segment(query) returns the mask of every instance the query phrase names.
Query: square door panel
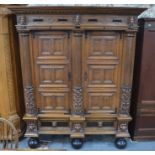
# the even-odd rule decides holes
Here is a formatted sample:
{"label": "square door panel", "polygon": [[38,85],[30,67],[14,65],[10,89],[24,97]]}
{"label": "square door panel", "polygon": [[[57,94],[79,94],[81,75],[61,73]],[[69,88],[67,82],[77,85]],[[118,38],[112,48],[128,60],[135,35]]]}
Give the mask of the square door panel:
{"label": "square door panel", "polygon": [[57,59],[65,59],[69,58],[69,49],[68,45],[69,41],[68,37],[68,33],[66,32],[56,31],[58,32],[47,32],[41,33],[43,32],[37,32],[36,35],[37,51],[37,57],[41,57]]}
{"label": "square door panel", "polygon": [[89,42],[90,46],[88,48],[88,54],[89,58],[91,56],[117,56],[117,35],[112,33],[106,33],[100,32],[102,33],[94,33],[90,34]]}
{"label": "square door panel", "polygon": [[90,110],[97,111],[114,112],[114,103],[115,95],[117,95],[113,92],[103,92],[95,93],[91,92],[93,93],[88,93],[88,111],[92,111]]}
{"label": "square door panel", "polygon": [[68,65],[40,65],[39,72],[39,76],[40,74],[39,79],[40,79],[39,81],[40,85],[50,85],[50,86],[54,85],[58,85],[59,88],[62,84],[63,86],[63,88],[65,84],[67,88],[68,82]]}
{"label": "square door panel", "polygon": [[89,77],[88,82],[89,86],[92,85],[92,86],[95,85],[105,85],[116,84],[116,80],[115,71],[116,66],[114,65],[89,65],[88,76]]}
{"label": "square door panel", "polygon": [[59,111],[67,111],[69,108],[69,95],[68,93],[58,92],[60,93],[48,92],[41,92],[39,95],[40,100],[37,102],[39,102],[39,106],[41,111],[56,111],[54,112]]}

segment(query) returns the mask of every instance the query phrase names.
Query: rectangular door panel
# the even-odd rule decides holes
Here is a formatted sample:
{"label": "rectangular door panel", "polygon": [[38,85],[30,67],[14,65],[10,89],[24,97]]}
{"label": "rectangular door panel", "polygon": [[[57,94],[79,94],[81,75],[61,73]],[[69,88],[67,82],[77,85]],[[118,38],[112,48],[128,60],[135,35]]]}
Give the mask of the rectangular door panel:
{"label": "rectangular door panel", "polygon": [[71,97],[70,95],[71,87],[71,83],[69,77],[69,75],[71,71],[71,53],[70,46],[68,46],[68,45],[70,41],[68,35],[69,32],[57,31],[51,31],[49,32],[43,31],[41,32],[34,32],[33,36],[32,37],[33,42],[32,43],[32,53],[33,79],[34,85],[36,90],[35,93],[37,107],[40,109],[40,112],[64,113],[69,111],[70,109],[70,101]]}
{"label": "rectangular door panel", "polygon": [[85,48],[85,54],[83,54],[83,75],[84,81],[83,86],[85,91],[84,92],[84,106],[86,111],[89,112],[94,113],[98,112],[109,113],[116,113],[118,109],[117,107],[119,106],[120,84],[121,62],[120,64],[122,53],[122,43],[120,38],[121,34],[116,32],[96,31],[97,32],[93,31],[91,32],[87,32],[87,36],[84,41]]}

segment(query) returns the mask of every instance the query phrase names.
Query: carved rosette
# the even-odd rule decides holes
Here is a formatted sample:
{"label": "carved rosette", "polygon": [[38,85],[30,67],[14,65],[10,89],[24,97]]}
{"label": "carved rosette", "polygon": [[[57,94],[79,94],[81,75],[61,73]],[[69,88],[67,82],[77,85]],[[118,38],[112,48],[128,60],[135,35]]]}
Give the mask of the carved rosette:
{"label": "carved rosette", "polygon": [[37,122],[32,120],[33,121],[27,121],[27,128],[26,132],[29,133],[37,133],[38,129],[37,128]]}
{"label": "carved rosette", "polygon": [[72,132],[83,132],[84,130],[82,124],[83,123],[73,123],[72,126]]}
{"label": "carved rosette", "polygon": [[129,114],[130,105],[131,95],[131,87],[129,86],[123,86],[122,88],[121,101],[121,105],[120,114],[130,115]]}
{"label": "carved rosette", "polygon": [[37,112],[35,104],[34,95],[34,90],[32,86],[28,86],[24,88],[25,103],[26,107],[26,113],[28,114],[35,115]]}
{"label": "carved rosette", "polygon": [[73,92],[73,104],[74,112],[72,113],[79,115],[83,113],[83,109],[82,104],[83,106],[83,100],[82,87],[74,87]]}

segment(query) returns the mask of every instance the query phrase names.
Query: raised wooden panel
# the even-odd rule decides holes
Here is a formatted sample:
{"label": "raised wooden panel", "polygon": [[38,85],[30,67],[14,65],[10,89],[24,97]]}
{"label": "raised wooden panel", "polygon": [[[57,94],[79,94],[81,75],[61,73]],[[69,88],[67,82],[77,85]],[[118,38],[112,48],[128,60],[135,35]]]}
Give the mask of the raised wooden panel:
{"label": "raised wooden panel", "polygon": [[65,36],[61,35],[62,36],[57,35],[59,36],[55,35],[57,36],[54,35],[50,36],[46,35],[48,36],[39,36],[39,55],[44,56],[67,56],[68,52],[67,54],[67,51],[65,51]]}
{"label": "raised wooden panel", "polygon": [[88,97],[89,102],[88,100],[89,104],[88,104],[89,106],[88,107],[89,111],[94,110],[96,110],[100,111],[104,110],[110,112],[108,111],[113,112],[114,112],[114,98],[115,94],[110,92],[111,93],[105,93],[102,92],[98,93],[89,93],[89,99]]}
{"label": "raised wooden panel", "polygon": [[103,85],[108,84],[112,84],[116,83],[114,75],[115,73],[115,66],[111,65],[90,65],[88,72],[88,80],[89,86],[98,85],[100,85],[100,87]]}
{"label": "raised wooden panel", "polygon": [[90,45],[88,51],[89,51],[88,54],[90,56],[115,56],[117,55],[116,51],[117,53],[116,44],[117,44],[116,39],[117,39],[116,36],[110,36],[111,34],[110,35],[107,33],[101,33],[101,36],[99,35],[100,36],[96,35],[98,36],[94,35],[90,36]]}
{"label": "raised wooden panel", "polygon": [[33,82],[36,89],[35,96],[36,94],[36,103],[41,112],[45,112],[43,111],[62,113],[66,112],[70,110],[70,101],[71,95],[70,97],[71,83],[69,77],[69,75],[71,71],[71,51],[69,46],[68,45],[70,41],[68,37],[69,33],[64,31],[40,31],[38,32],[32,32],[32,47],[33,47],[31,52],[32,58],[31,58],[33,72]]}
{"label": "raised wooden panel", "polygon": [[54,109],[56,111],[54,112],[59,111],[67,111],[69,107],[69,94],[67,93],[55,93],[43,92],[41,93],[40,94],[40,100],[39,102],[41,103],[39,103],[41,112],[48,111],[46,112],[51,111],[53,112]]}
{"label": "raised wooden panel", "polygon": [[67,67],[69,66],[63,65],[40,65],[40,71],[39,69],[40,74],[39,72],[40,76],[39,75],[40,79],[40,83],[41,85],[45,84],[44,85],[48,84],[48,85],[52,86],[52,84],[61,85],[63,84],[64,85],[67,87],[68,81],[68,72],[69,72]]}
{"label": "raised wooden panel", "polygon": [[83,72],[83,76],[85,81],[83,85],[84,85],[85,90],[84,95],[84,102],[86,111],[93,112],[91,113],[101,112],[114,113],[118,110],[120,99],[119,95],[121,90],[120,85],[121,66],[122,48],[122,44],[121,33],[104,31],[93,31],[91,32],[87,32],[87,36],[85,39],[85,48],[86,52],[83,58],[84,67]]}

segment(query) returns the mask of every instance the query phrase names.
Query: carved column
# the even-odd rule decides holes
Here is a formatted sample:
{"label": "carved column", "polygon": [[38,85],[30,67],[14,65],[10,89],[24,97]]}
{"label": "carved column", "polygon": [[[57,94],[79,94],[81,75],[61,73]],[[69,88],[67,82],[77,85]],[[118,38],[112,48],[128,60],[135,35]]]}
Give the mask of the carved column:
{"label": "carved column", "polygon": [[83,112],[83,96],[82,79],[82,65],[81,67],[82,61],[82,31],[80,29],[80,17],[81,16],[77,15],[75,17],[75,30],[73,31],[72,42],[72,75],[73,79],[72,80],[73,92],[72,96],[73,102],[73,106],[72,113],[78,115],[82,114]]}
{"label": "carved column", "polygon": [[26,20],[25,16],[24,16],[20,15],[22,16],[17,16],[17,24],[16,28],[17,28],[19,34],[20,50],[21,63],[22,69],[22,73],[24,89],[24,97],[25,101],[26,113],[24,117],[24,119],[27,123],[27,128],[25,136],[30,137],[36,137],[38,136],[37,131],[38,130],[37,123],[37,113],[35,101],[33,83],[32,85],[32,80],[31,63],[30,53],[29,36],[29,31],[26,30]]}
{"label": "carved column", "polygon": [[72,110],[72,115],[70,119],[71,126],[70,126],[72,134],[71,133],[71,138],[83,138],[84,136],[84,122],[85,118],[82,115],[84,111],[83,108],[83,97],[82,78],[82,44],[83,32],[84,31],[80,30],[80,15],[76,15],[74,19],[75,29],[73,30],[72,37],[72,78],[73,76],[72,81],[72,105],[73,103]]}
{"label": "carved column", "polygon": [[129,17],[129,26],[128,30],[124,33],[124,39],[123,52],[123,56],[122,61],[123,59],[122,66],[122,76],[121,82],[122,80],[122,86],[120,92],[121,92],[120,101],[120,108],[118,111],[118,123],[117,125],[118,127],[116,136],[119,137],[130,137],[129,133],[128,132],[128,123],[131,119],[131,117],[129,113],[131,101],[131,94],[133,70],[134,63],[135,47],[135,42],[137,27],[137,25],[135,17]]}

